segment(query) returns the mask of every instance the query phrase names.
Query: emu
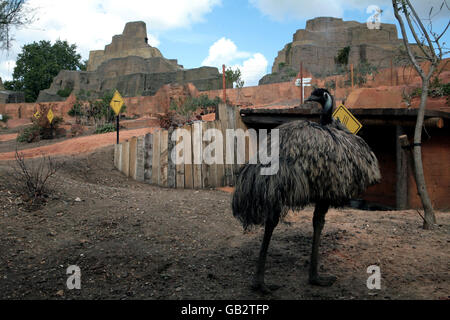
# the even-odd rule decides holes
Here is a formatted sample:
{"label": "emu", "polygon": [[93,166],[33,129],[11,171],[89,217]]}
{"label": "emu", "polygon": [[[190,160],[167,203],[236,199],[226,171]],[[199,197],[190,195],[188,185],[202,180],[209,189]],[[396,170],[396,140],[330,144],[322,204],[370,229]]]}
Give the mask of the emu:
{"label": "emu", "polygon": [[318,260],[321,233],[325,223],[325,215],[330,207],[342,207],[351,199],[359,195],[366,190],[368,186],[378,183],[381,179],[377,158],[363,139],[351,133],[338,121],[332,119],[334,99],[326,89],[316,89],[306,101],[319,103],[323,106],[319,124],[302,120],[289,122],[278,127],[280,140],[279,163],[278,174],[265,176],[260,174],[262,164],[247,164],[242,167],[238,175],[232,201],[233,214],[243,225],[244,229],[259,225],[264,226],[264,234],[256,270],[251,289],[269,294],[276,286],[270,287],[266,286],[264,279],[267,252],[274,229],[289,210],[299,210],[314,202],[313,226],[314,230],[309,275],[309,284],[321,286],[330,286],[337,280],[334,275],[318,275]]}

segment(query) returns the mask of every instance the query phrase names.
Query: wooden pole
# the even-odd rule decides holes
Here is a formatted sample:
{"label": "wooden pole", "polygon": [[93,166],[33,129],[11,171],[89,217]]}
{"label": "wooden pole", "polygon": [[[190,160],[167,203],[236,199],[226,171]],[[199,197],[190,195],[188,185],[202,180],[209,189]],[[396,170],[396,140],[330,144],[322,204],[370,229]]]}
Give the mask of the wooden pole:
{"label": "wooden pole", "polygon": [[226,103],[226,78],[225,73],[226,75],[225,65],[223,65],[223,102]]}
{"label": "wooden pole", "polygon": [[396,189],[396,206],[397,210],[403,210],[407,208],[408,204],[408,160],[406,151],[403,149],[402,142],[399,138],[404,134],[401,126],[396,126]]}

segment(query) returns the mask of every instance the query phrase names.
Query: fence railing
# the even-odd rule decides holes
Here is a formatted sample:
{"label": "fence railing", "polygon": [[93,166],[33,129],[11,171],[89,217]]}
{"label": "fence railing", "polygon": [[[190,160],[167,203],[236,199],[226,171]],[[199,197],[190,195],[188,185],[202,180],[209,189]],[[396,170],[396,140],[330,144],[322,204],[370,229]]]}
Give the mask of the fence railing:
{"label": "fence railing", "polygon": [[[186,130],[160,130],[142,137],[136,137],[115,146],[114,155],[114,164],[117,169],[129,177],[138,181],[169,188],[196,189],[221,187],[234,185],[237,171],[242,166],[233,161],[233,164],[227,164],[226,157],[227,152],[226,148],[234,148],[234,158],[237,153],[235,141],[228,143],[227,129],[237,129],[248,130],[241,118],[239,108],[220,104],[216,114],[217,121],[198,121],[180,128]],[[222,133],[223,143],[219,146],[224,150],[215,150],[214,158],[219,160],[212,164],[204,161],[204,151],[208,146],[208,142],[203,138],[209,129],[216,129]],[[247,135],[245,146],[245,159],[247,162],[255,149],[251,145],[249,137]],[[181,152],[177,145],[183,147]],[[190,134],[183,136],[182,132]],[[193,161],[183,161],[188,159]]]}

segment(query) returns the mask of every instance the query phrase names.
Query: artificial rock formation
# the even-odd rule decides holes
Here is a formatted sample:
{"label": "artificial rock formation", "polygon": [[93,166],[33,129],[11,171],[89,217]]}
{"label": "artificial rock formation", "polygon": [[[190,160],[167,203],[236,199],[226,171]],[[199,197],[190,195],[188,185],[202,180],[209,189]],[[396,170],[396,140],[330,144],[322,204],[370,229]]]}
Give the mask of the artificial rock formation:
{"label": "artificial rock formation", "polygon": [[399,52],[399,48],[403,46],[402,40],[398,38],[397,27],[393,24],[381,24],[380,30],[367,28],[367,24],[354,21],[345,21],[341,19],[329,17],[320,17],[307,21],[306,28],[298,30],[293,36],[293,42],[289,43],[280,51],[275,59],[272,69],[273,75],[269,75],[260,80],[260,84],[278,82],[282,77],[278,74],[287,71],[299,71],[301,61],[303,66],[316,77],[322,77],[333,73],[336,69],[335,58],[340,50],[346,47],[350,47],[349,63],[356,66],[362,62],[367,62],[379,68],[389,67],[391,61]]}
{"label": "artificial rock formation", "polygon": [[184,69],[176,60],[164,58],[159,50],[148,45],[146,26],[144,22],[131,22],[126,24],[123,34],[114,36],[111,44],[106,46],[104,51],[91,51],[87,71],[71,71],[63,70],[54,79],[49,89],[40,92],[37,102],[52,101],[61,101],[66,99],[58,95],[58,91],[68,88],[72,89],[75,94],[81,91],[89,92],[91,97],[95,98],[99,97],[108,90],[117,89],[125,97],[154,95],[163,85],[174,83],[182,84],[193,83],[201,91],[221,88],[222,84],[221,76],[217,68],[205,67],[194,69]]}
{"label": "artificial rock formation", "polygon": [[[131,22],[126,24],[125,28],[122,35],[115,35],[112,40],[111,44],[107,45],[104,50],[91,51],[87,68],[87,71],[95,71],[102,63],[115,58],[124,58],[130,56],[136,56],[146,58],[163,57],[161,53],[157,48],[151,47],[148,43],[146,24],[143,22]],[[176,64],[176,61],[172,61]]]}

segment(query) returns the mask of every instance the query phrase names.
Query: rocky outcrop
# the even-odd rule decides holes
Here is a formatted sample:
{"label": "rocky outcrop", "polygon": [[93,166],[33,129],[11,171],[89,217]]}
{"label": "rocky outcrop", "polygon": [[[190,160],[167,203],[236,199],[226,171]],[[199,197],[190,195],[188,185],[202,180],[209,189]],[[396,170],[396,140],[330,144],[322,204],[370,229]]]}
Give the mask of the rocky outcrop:
{"label": "rocky outcrop", "polygon": [[[103,63],[109,60],[119,58],[124,58],[130,56],[136,56],[146,58],[163,57],[161,53],[157,48],[151,47],[148,43],[146,24],[143,22],[131,22],[126,24],[122,35],[117,35],[113,37],[111,44],[107,45],[104,50],[91,51],[87,68],[87,71],[95,71]],[[177,61],[173,61],[175,66]]]}
{"label": "rocky outcrop", "polygon": [[[125,97],[141,96],[148,96],[153,95],[163,86],[167,84],[176,83],[181,85],[189,83],[192,83],[201,91],[221,88],[222,80],[217,68],[207,67],[203,67],[195,69],[181,70],[174,70],[166,72],[155,72],[166,62],[160,58],[155,58],[145,59],[138,57],[128,57],[120,59],[114,59],[104,63],[96,72],[62,71],[55,78],[50,88],[41,92],[38,98],[38,102],[49,101],[62,101],[66,98],[58,96],[58,91],[67,88],[72,88],[74,93],[82,91],[89,93],[92,98],[97,98],[101,96],[103,92],[116,89]],[[122,65],[123,69],[114,68],[118,65]]]}
{"label": "rocky outcrop", "polygon": [[147,37],[145,22],[133,22],[127,24],[122,35],[114,36],[111,44],[105,47],[105,50],[91,52],[90,59],[88,65],[88,71],[61,71],[54,79],[49,89],[41,91],[38,98],[37,102],[56,101],[62,101],[67,99],[59,95],[61,90],[68,91],[72,90],[75,94],[81,91],[88,92],[91,98],[98,98],[106,91],[117,89],[125,97],[154,95],[163,85],[174,83],[181,84],[192,83],[201,91],[222,88],[221,76],[217,68],[205,67],[194,69],[184,69],[176,60],[164,58],[159,50],[148,45],[146,41]]}
{"label": "rocky outcrop", "polygon": [[[350,47],[349,64],[357,65],[364,61],[372,64],[379,68],[389,67],[392,58],[399,53],[399,49],[403,44],[402,40],[398,38],[397,27],[393,24],[382,24],[379,30],[370,30],[365,23],[361,23],[354,21],[343,21],[342,19],[327,17],[321,17],[307,21],[306,28],[298,30],[293,36],[293,41],[285,46],[278,54],[274,62],[272,69],[272,73],[284,72],[279,69],[299,71],[301,62],[303,62],[304,68],[311,72],[315,77],[321,77],[326,76],[332,73],[336,70],[335,58],[340,50],[346,47]],[[267,80],[262,82],[267,84]]]}

